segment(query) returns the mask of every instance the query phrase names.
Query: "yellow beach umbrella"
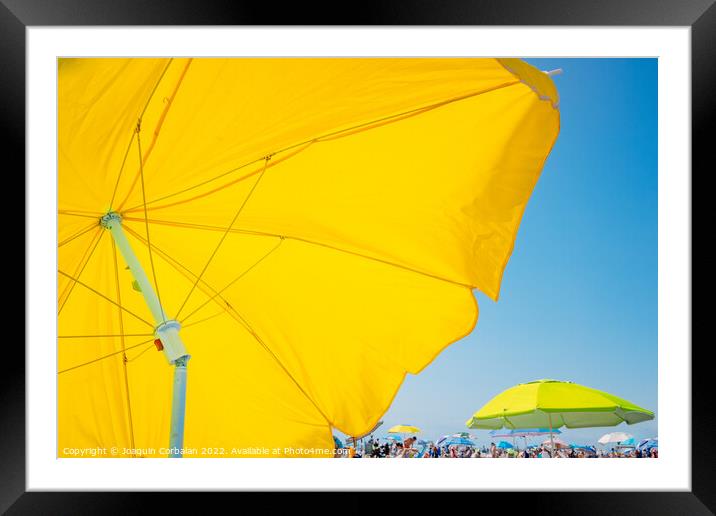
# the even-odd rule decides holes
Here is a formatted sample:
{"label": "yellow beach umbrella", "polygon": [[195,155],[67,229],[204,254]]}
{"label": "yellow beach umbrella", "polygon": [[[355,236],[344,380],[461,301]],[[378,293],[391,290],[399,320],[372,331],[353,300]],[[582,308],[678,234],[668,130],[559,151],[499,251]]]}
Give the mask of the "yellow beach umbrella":
{"label": "yellow beach umbrella", "polygon": [[418,433],[422,431],[418,427],[407,425],[396,425],[389,429],[388,433]]}
{"label": "yellow beach umbrella", "polygon": [[471,332],[477,320],[476,287],[495,300],[524,209],[559,130],[558,97],[549,76],[516,59],[254,59],[60,59],[58,66],[58,294],[58,451],[88,447],[119,448],[119,456],[333,456],[332,427],[352,436],[367,433],[386,411],[407,373],[417,374],[447,346]]}
{"label": "yellow beach umbrella", "polygon": [[482,429],[519,428],[535,427],[548,428],[550,432],[550,441],[553,441],[553,430],[563,427],[572,428],[581,428],[615,426],[623,422],[629,425],[654,419],[654,413],[629,401],[606,392],[570,382],[550,379],[542,379],[517,385],[502,392],[490,400],[465,423],[468,428]]}

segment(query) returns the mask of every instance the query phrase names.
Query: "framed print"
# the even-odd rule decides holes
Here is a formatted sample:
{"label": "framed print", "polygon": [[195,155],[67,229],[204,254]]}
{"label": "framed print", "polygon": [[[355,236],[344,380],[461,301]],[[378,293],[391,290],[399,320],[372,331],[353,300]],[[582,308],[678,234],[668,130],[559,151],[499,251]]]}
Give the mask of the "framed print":
{"label": "framed print", "polygon": [[572,7],[452,2],[437,7],[380,4],[349,19],[308,20],[305,13],[239,12],[211,3],[199,12],[187,3],[115,4],[103,2],[2,2],[3,108],[8,155],[23,155],[26,174],[26,356],[13,358],[4,379],[2,508],[10,513],[98,511],[140,512],[149,491],[357,491],[498,491],[553,513],[712,514],[713,453],[708,444],[708,347],[691,338],[691,170],[707,167],[706,133],[712,124],[716,10],[710,1],[647,6],[640,2]]}

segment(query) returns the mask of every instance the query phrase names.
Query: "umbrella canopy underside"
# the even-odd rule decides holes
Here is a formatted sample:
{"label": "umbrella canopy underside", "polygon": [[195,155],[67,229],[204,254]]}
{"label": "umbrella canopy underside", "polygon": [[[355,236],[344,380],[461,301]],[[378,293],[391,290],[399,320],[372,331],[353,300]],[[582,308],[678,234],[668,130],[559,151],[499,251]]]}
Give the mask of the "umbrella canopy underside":
{"label": "umbrella canopy underside", "polygon": [[109,233],[99,226],[99,217],[111,211],[121,214],[124,230],[169,316],[182,323],[181,334],[189,352],[185,447],[207,456],[215,449],[240,450],[241,456],[264,455],[323,455],[320,450],[333,450],[332,427],[352,436],[367,433],[386,411],[407,373],[417,374],[447,346],[472,332],[479,313],[472,289],[479,289],[495,300],[525,206],[560,129],[556,90],[548,77],[518,60],[472,59],[60,59],[59,63],[58,178],[58,449],[95,447],[139,449],[133,456],[162,456],[168,441],[173,370],[155,348],[151,315]]}

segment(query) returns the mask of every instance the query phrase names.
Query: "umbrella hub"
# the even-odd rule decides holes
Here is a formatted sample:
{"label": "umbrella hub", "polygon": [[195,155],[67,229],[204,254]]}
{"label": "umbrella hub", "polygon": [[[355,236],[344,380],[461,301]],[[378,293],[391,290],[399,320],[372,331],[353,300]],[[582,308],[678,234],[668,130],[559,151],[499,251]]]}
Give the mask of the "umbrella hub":
{"label": "umbrella hub", "polygon": [[101,217],[99,223],[103,228],[111,230],[113,225],[117,224],[121,224],[122,219],[121,215],[115,212],[109,212]]}

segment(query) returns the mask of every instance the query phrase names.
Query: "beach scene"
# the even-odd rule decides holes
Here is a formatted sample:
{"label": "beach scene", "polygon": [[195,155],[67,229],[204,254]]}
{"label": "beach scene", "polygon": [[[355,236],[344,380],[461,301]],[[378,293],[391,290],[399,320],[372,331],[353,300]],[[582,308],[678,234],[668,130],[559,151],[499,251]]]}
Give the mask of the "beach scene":
{"label": "beach scene", "polygon": [[65,459],[116,458],[366,458],[658,458],[657,212],[657,59],[476,57],[386,58],[279,58],[58,58],[57,342],[57,457]]}

